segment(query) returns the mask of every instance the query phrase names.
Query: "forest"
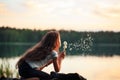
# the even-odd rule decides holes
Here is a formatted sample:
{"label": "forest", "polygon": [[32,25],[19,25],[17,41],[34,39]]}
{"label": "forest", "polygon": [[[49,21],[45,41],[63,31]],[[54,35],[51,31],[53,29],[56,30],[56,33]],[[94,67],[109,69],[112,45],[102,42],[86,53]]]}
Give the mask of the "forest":
{"label": "forest", "polygon": [[[120,55],[120,32],[105,31],[93,32],[83,32],[71,30],[67,31],[68,30],[59,30],[59,31],[61,35],[61,40],[63,44],[63,41],[67,41],[68,45],[67,51],[68,53],[68,55],[79,54],[79,53],[83,54],[81,53],[92,55],[104,55],[109,56],[116,55]],[[49,30],[39,30],[33,29],[35,30],[27,29],[21,29],[11,28],[8,26],[1,26],[0,29],[0,44],[4,44],[17,43],[32,43],[34,44],[40,41],[43,36],[46,32],[51,31]]]}

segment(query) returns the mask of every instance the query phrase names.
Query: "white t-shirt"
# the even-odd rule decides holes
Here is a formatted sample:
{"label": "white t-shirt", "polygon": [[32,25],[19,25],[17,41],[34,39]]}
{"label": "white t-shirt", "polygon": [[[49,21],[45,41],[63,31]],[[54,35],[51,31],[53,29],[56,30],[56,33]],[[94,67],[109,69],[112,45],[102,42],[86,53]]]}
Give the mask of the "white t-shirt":
{"label": "white t-shirt", "polygon": [[58,57],[58,51],[57,53],[54,49],[50,55],[49,55],[44,59],[40,61],[30,61],[26,60],[26,61],[32,68],[36,68],[44,66],[49,62],[52,60],[54,60],[52,59]]}

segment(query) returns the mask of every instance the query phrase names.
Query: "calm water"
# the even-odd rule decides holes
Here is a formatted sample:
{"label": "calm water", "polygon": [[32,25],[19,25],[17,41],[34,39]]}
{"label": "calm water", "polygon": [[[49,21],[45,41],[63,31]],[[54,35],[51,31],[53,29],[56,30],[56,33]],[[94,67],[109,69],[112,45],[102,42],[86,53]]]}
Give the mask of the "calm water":
{"label": "calm water", "polygon": [[[92,52],[88,55],[107,56],[111,56],[113,57],[104,57],[86,56],[67,56],[64,60],[62,64],[61,72],[64,73],[74,73],[76,72],[83,76],[89,80],[120,80],[120,56],[113,56],[115,55],[120,55],[120,44],[100,44],[94,45],[87,47],[85,44],[85,48],[83,45],[84,50],[82,53],[80,48],[79,50],[78,48],[79,46],[75,44],[71,46],[69,44],[67,49],[67,53],[71,54],[75,54],[77,52],[78,54],[82,54],[84,52]],[[0,64],[3,64],[1,60],[1,58],[6,57],[8,60],[11,66],[11,70],[16,70],[15,67],[16,61],[20,58],[16,56],[19,56],[29,48],[35,44],[33,43],[11,43],[7,44],[1,43],[0,46]],[[49,72],[54,70],[52,65],[49,65],[51,66],[45,68],[44,71]],[[72,51],[73,49],[73,53]],[[11,57],[13,58],[10,58]]]}
{"label": "calm water", "polygon": [[[82,55],[92,55],[103,56],[107,56],[120,55],[120,44],[95,44],[91,46],[87,45],[82,46],[77,43],[71,43],[67,46],[69,47],[65,50],[68,50],[66,51],[68,55],[73,55],[77,54]],[[6,43],[8,44],[4,43],[0,43],[0,58],[7,57],[15,57],[19,56],[25,52],[26,50],[36,44],[34,43]],[[61,50],[63,49],[61,46]]]}
{"label": "calm water", "polygon": [[[120,80],[120,56],[106,57],[102,57],[86,56],[87,57],[83,56],[67,56],[64,60],[62,64],[61,72],[66,73],[72,73],[76,72],[85,77],[89,80]],[[20,58],[18,57],[14,58],[9,58],[9,62],[13,70],[15,69],[15,65],[17,61]],[[51,65],[47,67],[43,70],[49,73],[50,71],[54,70],[53,67],[53,65]],[[0,58],[0,62],[1,64],[1,60]]]}

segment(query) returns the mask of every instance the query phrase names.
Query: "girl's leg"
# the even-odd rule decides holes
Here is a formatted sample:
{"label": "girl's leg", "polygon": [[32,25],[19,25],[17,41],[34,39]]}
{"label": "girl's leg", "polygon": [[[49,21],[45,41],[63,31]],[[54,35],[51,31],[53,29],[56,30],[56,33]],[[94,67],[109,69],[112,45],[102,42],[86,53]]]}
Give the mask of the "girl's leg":
{"label": "girl's leg", "polygon": [[41,80],[50,80],[51,78],[49,74],[45,72],[37,70],[33,70],[31,75],[35,77],[39,77],[40,79]]}
{"label": "girl's leg", "polygon": [[25,78],[38,77],[41,79],[39,80],[50,80],[50,75],[49,74],[42,71],[39,71],[32,68],[24,61],[18,68],[19,68],[19,73],[21,77]]}

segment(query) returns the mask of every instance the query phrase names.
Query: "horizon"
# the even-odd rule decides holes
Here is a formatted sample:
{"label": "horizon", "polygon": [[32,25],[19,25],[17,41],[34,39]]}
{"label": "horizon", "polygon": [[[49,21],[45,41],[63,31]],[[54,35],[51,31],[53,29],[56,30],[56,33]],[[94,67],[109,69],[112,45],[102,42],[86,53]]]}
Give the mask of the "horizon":
{"label": "horizon", "polygon": [[94,31],[92,32],[101,31],[107,31],[120,32],[120,1],[118,0],[50,0],[52,1],[44,0],[6,0],[0,0],[0,26],[9,26],[12,28],[21,29],[25,28],[26,29],[35,29],[37,30],[42,29],[40,30],[52,29],[61,30],[61,29],[65,30],[86,31]]}
{"label": "horizon", "polygon": [[25,30],[23,29],[27,30],[31,30],[33,31],[36,30],[37,31],[42,30],[40,31],[49,30],[54,30],[61,31],[61,30],[65,31],[69,31],[82,32],[110,32],[119,33],[120,31],[106,31],[108,30],[104,31],[103,30],[95,31],[82,31],[74,30],[70,29],[72,30],[60,29],[51,28],[49,29],[36,29],[24,28],[19,28],[7,26],[0,26],[0,28],[7,28],[19,30]]}

